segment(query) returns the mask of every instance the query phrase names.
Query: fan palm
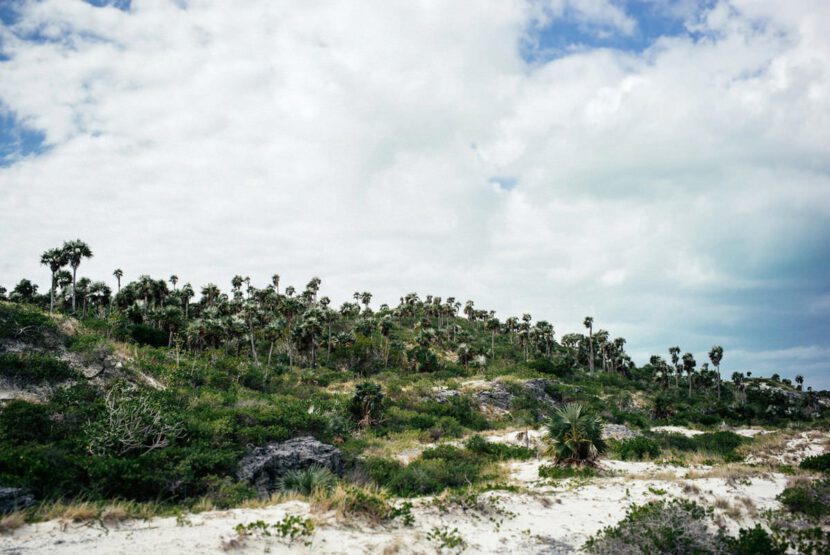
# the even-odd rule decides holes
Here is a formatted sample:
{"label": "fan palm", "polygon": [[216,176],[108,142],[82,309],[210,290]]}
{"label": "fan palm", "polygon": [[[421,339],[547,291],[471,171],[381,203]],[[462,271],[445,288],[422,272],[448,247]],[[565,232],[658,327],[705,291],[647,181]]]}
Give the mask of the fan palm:
{"label": "fan palm", "polygon": [[49,266],[51,273],[50,304],[50,315],[52,314],[54,306],[55,289],[57,282],[57,274],[63,266],[64,266],[69,262],[66,253],[61,249],[50,249],[44,252],[41,257],[41,264]]}
{"label": "fan palm", "polygon": [[77,270],[83,258],[91,258],[93,254],[89,246],[84,242],[79,239],[65,242],[62,249],[68,263],[72,267],[73,278],[72,301],[72,309],[74,314],[76,308],[76,280]]}
{"label": "fan palm", "polygon": [[598,417],[579,403],[569,403],[555,412],[548,425],[549,434],[553,442],[553,451],[556,463],[575,464],[583,464],[590,463],[606,451],[607,447],[602,437],[602,423]]}

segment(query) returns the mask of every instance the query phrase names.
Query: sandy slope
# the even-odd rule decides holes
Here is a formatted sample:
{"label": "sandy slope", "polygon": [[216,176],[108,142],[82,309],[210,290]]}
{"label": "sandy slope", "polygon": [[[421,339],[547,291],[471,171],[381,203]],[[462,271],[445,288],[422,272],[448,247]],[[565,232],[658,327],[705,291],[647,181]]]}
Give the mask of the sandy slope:
{"label": "sandy slope", "polygon": [[[775,473],[749,478],[719,476],[708,467],[687,468],[644,462],[605,461],[604,465],[612,475],[584,482],[569,480],[553,482],[538,479],[538,468],[543,460],[510,464],[510,479],[521,488],[521,493],[491,492],[482,495],[476,508],[452,508],[444,513],[428,499],[418,499],[413,510],[415,526],[371,526],[360,523],[337,523],[332,515],[312,514],[318,524],[308,546],[299,541],[290,546],[274,538],[246,540],[245,545],[231,548],[232,553],[435,553],[438,545],[426,536],[435,527],[456,528],[466,544],[465,553],[571,553],[577,550],[591,534],[620,520],[630,504],[668,497],[687,497],[706,505],[715,506],[716,517],[733,532],[755,521],[756,513],[779,505],[774,499],[786,486],[787,476]],[[305,502],[292,501],[267,508],[207,512],[189,516],[189,525],[172,518],[132,521],[109,527],[99,523],[65,524],[55,521],[22,527],[12,535],[0,536],[0,553],[118,554],[147,553],[222,553],[222,541],[235,537],[233,526],[258,520],[275,523],[287,514],[311,515]],[[826,435],[805,435],[784,444],[789,455],[799,456],[822,451]]]}

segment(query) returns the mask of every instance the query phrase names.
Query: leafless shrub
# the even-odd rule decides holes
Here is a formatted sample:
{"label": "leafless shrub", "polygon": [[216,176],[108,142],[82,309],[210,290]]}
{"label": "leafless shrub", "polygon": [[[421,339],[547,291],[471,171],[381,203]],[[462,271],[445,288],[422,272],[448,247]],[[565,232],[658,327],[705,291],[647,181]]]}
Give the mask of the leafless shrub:
{"label": "leafless shrub", "polygon": [[163,413],[160,406],[149,397],[125,386],[114,386],[107,394],[105,400],[105,415],[103,420],[89,424],[87,428],[88,449],[91,454],[98,455],[112,454],[120,456],[130,452],[140,452],[144,454],[166,447],[173,441],[184,434],[183,423],[169,420]]}

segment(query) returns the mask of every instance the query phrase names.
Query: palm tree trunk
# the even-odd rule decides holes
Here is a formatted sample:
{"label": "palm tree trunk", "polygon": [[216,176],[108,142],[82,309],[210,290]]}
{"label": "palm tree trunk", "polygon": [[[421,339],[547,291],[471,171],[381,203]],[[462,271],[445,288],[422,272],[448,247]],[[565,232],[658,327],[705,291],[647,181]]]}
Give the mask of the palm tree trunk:
{"label": "palm tree trunk", "polygon": [[76,275],[77,267],[73,265],[73,280],[72,303],[72,307],[73,315],[76,310]]}
{"label": "palm tree trunk", "polygon": [[52,272],[51,282],[50,295],[50,310],[49,312],[50,316],[53,314],[54,302],[56,282],[55,277],[55,272]]}
{"label": "palm tree trunk", "polygon": [[495,334],[495,330],[496,329],[492,330],[491,339],[491,357],[494,358],[494,346]]}
{"label": "palm tree trunk", "polygon": [[267,361],[267,365],[270,367],[271,362],[272,358],[272,354],[274,345],[273,339],[270,343]]}

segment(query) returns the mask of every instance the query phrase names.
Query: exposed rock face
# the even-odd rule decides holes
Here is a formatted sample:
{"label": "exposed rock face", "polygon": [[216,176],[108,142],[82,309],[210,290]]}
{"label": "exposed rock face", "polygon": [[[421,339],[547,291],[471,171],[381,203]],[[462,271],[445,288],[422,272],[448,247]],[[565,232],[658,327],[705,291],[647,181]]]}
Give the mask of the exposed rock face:
{"label": "exposed rock face", "polygon": [[[515,396],[502,382],[496,381],[487,389],[482,390],[474,394],[475,400],[480,404],[496,408],[504,411],[508,411]],[[561,400],[555,399],[548,394],[545,388],[552,382],[544,379],[532,379],[520,384],[527,394],[541,402],[552,407],[558,404]]]}
{"label": "exposed rock face", "polygon": [[632,430],[625,425],[615,424],[605,424],[603,427],[602,435],[604,439],[612,439],[621,440],[635,437],[640,435],[640,433]]}
{"label": "exposed rock face", "polygon": [[460,392],[456,390],[445,389],[441,389],[434,392],[433,399],[438,402],[441,403],[447,402],[456,397],[460,397]]}
{"label": "exposed rock face", "polygon": [[238,469],[237,475],[240,480],[248,481],[256,490],[259,496],[265,497],[279,488],[279,480],[287,471],[305,469],[314,466],[327,468],[337,475],[343,475],[343,465],[340,451],[335,447],[322,443],[310,436],[305,436],[282,442],[268,444],[255,449],[241,460]]}
{"label": "exposed rock face", "polygon": [[554,405],[562,401],[562,399],[552,397],[546,390],[546,388],[553,383],[548,380],[538,378],[536,379],[532,379],[524,382],[523,387],[530,393],[540,401],[550,405]]}
{"label": "exposed rock face", "polygon": [[509,410],[512,401],[514,397],[501,382],[494,382],[490,388],[478,392],[474,394],[475,400],[481,404],[497,408],[504,411]]}
{"label": "exposed rock face", "polygon": [[35,499],[33,495],[25,489],[8,487],[0,487],[0,515],[29,507],[35,503]]}

